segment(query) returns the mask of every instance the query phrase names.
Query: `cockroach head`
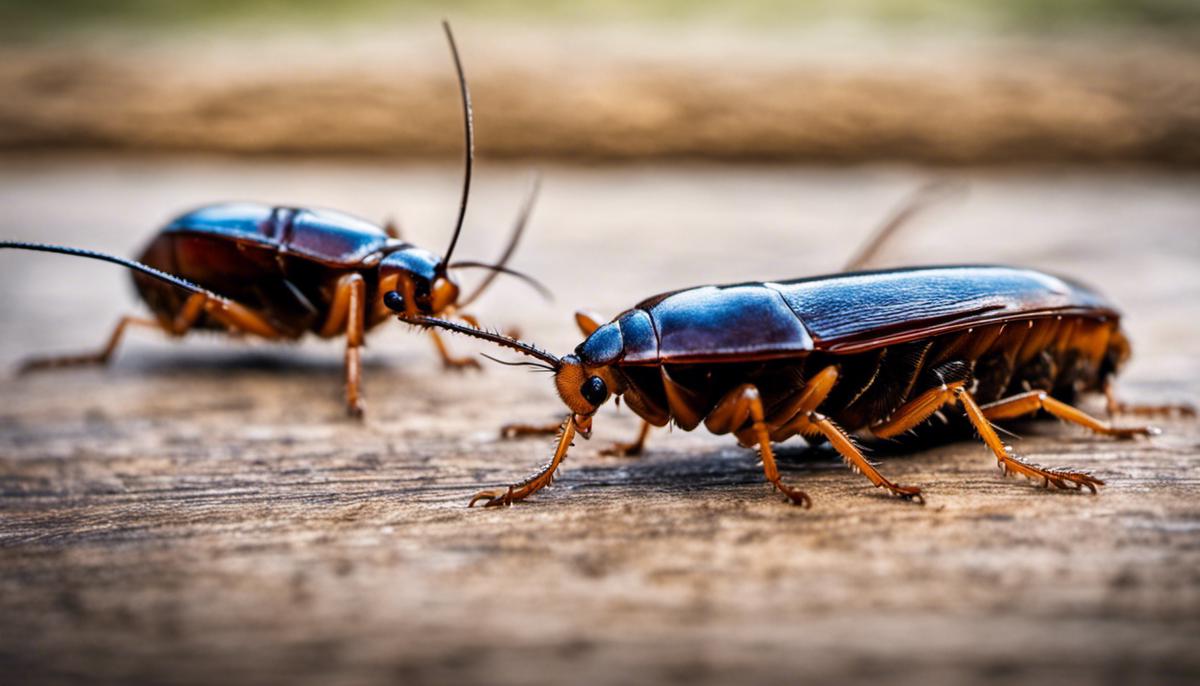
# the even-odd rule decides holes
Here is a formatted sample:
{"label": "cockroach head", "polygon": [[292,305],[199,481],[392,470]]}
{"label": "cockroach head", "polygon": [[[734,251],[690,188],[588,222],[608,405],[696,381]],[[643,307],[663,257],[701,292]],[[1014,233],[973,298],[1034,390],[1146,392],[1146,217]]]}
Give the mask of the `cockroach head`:
{"label": "cockroach head", "polygon": [[436,315],[457,302],[461,288],[447,271],[441,257],[430,251],[413,246],[408,246],[385,256],[379,266],[380,283],[388,285],[392,290],[385,292],[384,303],[390,310],[411,315]]}
{"label": "cockroach head", "polygon": [[555,374],[556,389],[561,398],[577,417],[591,417],[612,395],[615,384],[608,367],[590,368],[585,366],[578,356],[571,354],[562,358]]}
{"label": "cockroach head", "polygon": [[574,354],[559,358],[529,343],[498,333],[438,318],[418,315],[409,315],[401,313],[399,319],[404,322],[427,328],[437,328],[485,340],[535,359],[535,364],[554,373],[556,389],[563,401],[571,410],[580,423],[594,414],[612,395],[617,383],[608,367],[590,367],[583,364],[579,357]]}

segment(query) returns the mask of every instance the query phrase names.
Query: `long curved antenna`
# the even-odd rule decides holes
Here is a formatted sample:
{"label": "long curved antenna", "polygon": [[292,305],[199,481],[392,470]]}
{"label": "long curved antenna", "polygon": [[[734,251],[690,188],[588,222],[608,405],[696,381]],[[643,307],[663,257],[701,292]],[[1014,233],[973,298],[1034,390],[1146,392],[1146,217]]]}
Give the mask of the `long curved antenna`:
{"label": "long curved antenna", "polygon": [[159,280],[195,293],[203,294],[215,298],[221,298],[210,291],[184,279],[177,277],[136,261],[126,259],[109,254],[83,249],[55,245],[10,241],[0,241],[0,249],[17,249],[61,254],[99,260],[117,264],[142,273]]}
{"label": "long curved antenna", "polygon": [[846,272],[864,269],[877,255],[885,244],[905,225],[921,212],[935,203],[965,192],[965,183],[943,179],[930,182],[920,187],[910,195],[846,264],[841,271]]}
{"label": "long curved antenna", "polygon": [[562,365],[559,358],[531,344],[504,335],[500,333],[477,328],[433,317],[400,315],[398,319],[403,322],[427,328],[433,327],[438,328],[488,341],[545,362],[556,369]]}
{"label": "long curved antenna", "polygon": [[463,227],[469,194],[472,175],[474,152],[474,139],[473,116],[470,94],[461,61],[449,23],[443,19],[442,25],[447,38],[457,74],[462,103],[465,131],[465,156],[464,179],[457,220],[450,244],[444,255],[442,265],[448,262],[454,251]]}
{"label": "long curved antenna", "polygon": [[[489,279],[501,273],[515,277],[523,281],[535,289],[548,301],[553,301],[552,292],[541,282],[526,274],[498,264],[492,264],[470,261],[462,261],[448,265],[449,268],[477,268],[490,270]],[[459,308],[463,307],[470,303],[471,299],[457,303]]]}
{"label": "long curved antenna", "polygon": [[[541,175],[535,173],[532,179],[530,188],[522,205],[517,218],[509,241],[505,250],[497,261],[496,266],[501,268],[505,267],[512,256],[522,236],[537,200],[541,183]],[[502,270],[498,269],[490,274],[465,298],[460,300],[458,307],[464,307],[474,302],[485,292]]]}
{"label": "long curved antenna", "polygon": [[556,371],[555,368],[541,362],[535,361],[509,361],[503,360],[485,353],[480,353],[482,357],[499,364],[507,366],[511,366],[530,367],[542,371]]}

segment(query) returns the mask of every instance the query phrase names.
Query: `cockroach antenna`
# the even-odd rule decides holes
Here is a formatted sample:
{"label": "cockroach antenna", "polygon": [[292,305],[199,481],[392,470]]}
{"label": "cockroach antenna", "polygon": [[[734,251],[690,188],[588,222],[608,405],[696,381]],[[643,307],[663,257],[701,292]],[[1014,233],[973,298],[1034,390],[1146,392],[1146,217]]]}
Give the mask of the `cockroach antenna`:
{"label": "cockroach antenna", "polygon": [[480,353],[481,356],[491,361],[502,365],[509,366],[531,367],[535,371],[547,371],[552,372],[557,370],[553,367],[538,361],[511,361],[503,360],[485,353]]}
{"label": "cockroach antenna", "polygon": [[212,292],[189,281],[164,272],[143,263],[96,251],[64,246],[37,243],[10,241],[0,241],[0,249],[17,249],[53,253],[86,258],[104,261],[123,266],[156,279],[192,292],[212,297],[220,297]]}
{"label": "cockroach antenna", "polygon": [[496,269],[491,273],[487,275],[471,294],[460,300],[459,307],[466,307],[478,299],[487,289],[499,273],[504,270],[516,249],[530,218],[540,190],[541,180],[541,175],[535,172],[530,184],[530,188],[522,205],[511,236],[505,250],[495,264]]}
{"label": "cockroach antenna", "polygon": [[[491,264],[474,261],[462,261],[449,264],[450,268],[458,269],[465,268],[477,268],[490,270],[489,279],[501,273],[515,277],[525,282],[533,288],[544,298],[549,301],[553,301],[553,295],[549,288],[534,278],[526,274],[507,267],[501,264]],[[460,308],[465,306],[469,301],[458,304]]]}
{"label": "cockroach antenna", "polygon": [[448,21],[443,20],[442,25],[449,44],[455,67],[460,91],[463,112],[465,133],[464,170],[464,179],[456,224],[451,241],[443,257],[442,268],[445,269],[454,251],[463,227],[470,189],[472,175],[474,152],[474,139],[473,116],[470,93],[458,50]]}
{"label": "cockroach antenna", "polygon": [[552,354],[533,345],[502,334],[434,317],[422,316],[408,316],[400,313],[398,319],[403,322],[427,328],[432,327],[438,328],[488,341],[542,361],[556,370],[561,366],[561,360]]}
{"label": "cockroach antenna", "polygon": [[946,179],[938,179],[924,184],[906,198],[862,247],[854,257],[848,261],[841,271],[850,272],[866,269],[890,240],[915,217],[932,205],[965,194],[968,186],[963,182]]}

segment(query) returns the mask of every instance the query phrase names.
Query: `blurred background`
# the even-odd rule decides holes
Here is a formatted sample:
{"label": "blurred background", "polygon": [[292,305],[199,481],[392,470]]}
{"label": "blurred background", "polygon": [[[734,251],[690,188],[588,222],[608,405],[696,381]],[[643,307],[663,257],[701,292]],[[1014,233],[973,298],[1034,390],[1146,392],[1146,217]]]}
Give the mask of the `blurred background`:
{"label": "blurred background", "polygon": [[1200,157],[1200,5],[1190,0],[1013,0],[698,1],[564,0],[452,1],[109,0],[1,0],[0,5],[0,149],[189,151],[267,154],[367,156],[390,160],[451,155],[459,142],[451,71],[436,20],[446,16],[457,26],[479,109],[480,154],[490,158],[551,157],[576,161],[675,158],[734,160],[860,161],[886,159],[958,164],[1039,161],[1131,161],[1195,165]]}

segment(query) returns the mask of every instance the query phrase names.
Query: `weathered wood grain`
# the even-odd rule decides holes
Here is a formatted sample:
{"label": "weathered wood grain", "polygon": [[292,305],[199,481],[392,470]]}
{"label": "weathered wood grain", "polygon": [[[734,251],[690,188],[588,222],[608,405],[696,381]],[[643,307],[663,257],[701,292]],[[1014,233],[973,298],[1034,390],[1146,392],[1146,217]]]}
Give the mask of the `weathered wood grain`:
{"label": "weathered wood grain", "polygon": [[[1195,32],[1052,32],[1030,36],[857,30],[803,30],[799,27],[740,28],[733,22],[636,28],[624,23],[494,25],[460,17],[454,20],[477,107],[481,152],[494,158],[550,157],[567,160],[681,159],[855,162],[895,159],[953,165],[1020,162],[1159,163],[1196,166],[1200,161],[1200,62]],[[461,142],[452,71],[435,21],[383,22],[342,33],[296,31],[275,24],[258,30],[174,32],[128,30],[97,34],[74,32],[46,42],[6,41],[0,48],[0,150],[212,151],[257,154],[457,157]]]}
{"label": "weathered wood grain", "polygon": [[[880,459],[889,477],[926,487],[928,507],[886,499],[826,451],[784,447],[782,468],[814,497],[812,511],[787,507],[765,487],[752,453],[704,434],[658,432],[644,460],[602,459],[596,449],[635,430],[630,414],[599,416],[592,442],[578,441],[556,488],[508,510],[466,510],[471,492],[525,475],[551,448],[546,440],[497,441],[494,429],[504,421],[552,419],[560,410],[544,376],[490,366],[483,374],[445,375],[419,335],[397,326],[372,339],[366,375],[369,419],[361,426],[343,419],[337,346],[236,346],[208,338],[174,344],[136,333],[113,368],[0,379],[0,677],[4,683],[626,683],[763,681],[1057,683],[1192,682],[1200,672],[1200,428],[1167,420],[1163,437],[1116,443],[1051,423],[1022,424],[1018,450],[1038,461],[1091,468],[1110,483],[1099,497],[1049,493],[1000,477],[983,446],[968,441]],[[546,192],[519,264],[544,278],[559,293],[555,305],[538,305],[520,285],[505,285],[480,305],[485,321],[520,324],[527,335],[561,351],[575,343],[568,312],[586,304],[609,314],[654,291],[701,281],[790,276],[830,268],[921,175],[915,170],[880,168],[825,170],[697,168],[546,170]],[[1198,179],[1164,172],[964,172],[973,194],[923,219],[893,260],[1020,262],[1072,274],[1101,286],[1128,310],[1138,355],[1125,384],[1133,399],[1200,398]],[[238,197],[332,205],[373,217],[398,210],[411,237],[439,247],[453,213],[454,169],[227,163],[210,160],[48,160],[0,162],[0,235],[130,251],[169,213],[209,199]],[[22,354],[92,346],[132,303],[123,275],[106,266],[0,253],[0,360],[8,370]],[[491,255],[523,187],[519,169],[485,166],[462,255]]]}

